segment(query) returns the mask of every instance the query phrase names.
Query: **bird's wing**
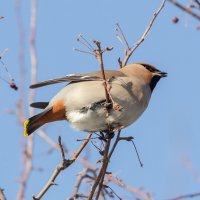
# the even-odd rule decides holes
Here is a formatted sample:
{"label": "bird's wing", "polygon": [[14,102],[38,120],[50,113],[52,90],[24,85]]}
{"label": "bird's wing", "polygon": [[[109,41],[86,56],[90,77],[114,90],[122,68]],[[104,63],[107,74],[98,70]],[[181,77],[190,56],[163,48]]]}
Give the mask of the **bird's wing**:
{"label": "bird's wing", "polygon": [[[98,72],[94,72],[83,74],[70,74],[63,77],[52,79],[50,79],[45,81],[39,82],[30,86],[31,90],[32,89],[45,86],[48,85],[64,82],[75,82],[88,81],[92,81],[103,80],[102,78],[101,71],[96,71]],[[116,76],[124,77],[125,76],[122,72],[118,71],[110,70],[106,70],[108,71],[105,71],[106,78],[109,79]]]}

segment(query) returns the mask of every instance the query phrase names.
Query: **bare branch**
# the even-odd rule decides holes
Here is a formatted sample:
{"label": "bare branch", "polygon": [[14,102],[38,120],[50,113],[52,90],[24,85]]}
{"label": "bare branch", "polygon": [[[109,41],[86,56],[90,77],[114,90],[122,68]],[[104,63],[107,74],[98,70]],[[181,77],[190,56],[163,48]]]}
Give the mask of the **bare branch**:
{"label": "bare branch", "polygon": [[[121,130],[119,130],[117,136],[113,145],[109,154],[110,155],[106,155],[108,156],[108,160],[107,164],[108,166],[108,162],[109,162],[114,151],[117,145],[120,140],[120,136]],[[99,196],[103,186],[103,183],[107,167],[107,165],[104,172],[104,174],[103,174],[99,185],[99,189],[98,190],[96,199],[98,199],[98,195]]]}
{"label": "bare branch", "polygon": [[146,193],[142,191],[127,184],[122,180],[116,177],[115,177],[111,174],[109,175],[107,175],[108,181],[111,181],[122,188],[136,195],[145,200],[152,200],[152,199],[149,194]]}
{"label": "bare branch", "polygon": [[33,199],[35,200],[39,200],[44,196],[51,186],[55,185],[55,180],[60,173],[71,165],[78,157],[82,151],[88,143],[92,135],[92,133],[89,133],[86,139],[82,144],[77,150],[74,154],[71,160],[68,160],[65,158],[63,145],[61,143],[61,139],[59,136],[59,146],[61,153],[62,159],[60,163],[56,166],[52,174],[47,183],[42,189],[37,196],[33,195]]}
{"label": "bare branch", "polygon": [[195,13],[188,7],[182,5],[174,0],[168,0],[169,2],[173,4],[177,7],[183,11],[187,13],[196,19],[200,21],[200,15],[199,15]]}
{"label": "bare branch", "polygon": [[[88,200],[92,200],[97,187],[102,179],[103,178],[104,178],[107,167],[109,160],[108,155],[110,146],[111,138],[109,138],[107,142],[105,147],[103,159],[103,163],[99,173],[93,186],[92,185],[92,189],[89,195]],[[99,193],[98,196],[95,198],[98,199]]]}
{"label": "bare branch", "polygon": [[[136,195],[137,195],[145,200],[149,200],[151,199],[148,195],[147,193],[143,192],[140,190],[124,183],[121,179],[115,177],[111,174],[106,173],[105,177],[106,181],[111,181],[116,184],[128,191]],[[87,160],[86,159],[79,156],[77,159],[87,170],[95,175],[92,177],[87,174],[87,178],[91,177],[89,178],[92,180],[96,180],[97,176],[96,177],[96,172],[98,169],[97,167],[92,164]],[[59,145],[52,140],[49,136],[45,134],[45,132],[40,129],[38,132],[39,136],[43,139],[53,148],[57,150],[60,150]],[[109,154],[109,159],[110,159],[117,145],[117,143],[123,139],[118,132],[116,139],[113,145]],[[71,157],[75,154],[71,152],[65,150],[65,153],[69,156]],[[83,195],[83,194],[78,193],[78,197],[83,197]],[[84,197],[87,199],[88,197],[86,194]],[[75,193],[75,187],[73,193],[74,195]],[[69,198],[71,200],[72,198],[73,197]],[[79,176],[78,174],[78,178],[79,180]],[[86,140],[81,140],[84,141]],[[78,184],[78,179],[77,182]]]}
{"label": "bare branch", "polygon": [[4,193],[4,189],[0,188],[0,200],[6,200],[5,194]]}
{"label": "bare branch", "polygon": [[88,199],[91,200],[92,200],[93,197],[97,187],[98,187],[99,184],[99,186],[96,197],[97,200],[102,190],[103,183],[107,168],[109,161],[113,153],[115,148],[116,148],[118,141],[119,143],[120,132],[122,131],[118,131],[118,134],[112,147],[110,153],[109,152],[110,145],[111,139],[111,138],[108,139],[106,143],[105,149],[104,150],[103,163],[99,173],[93,186]]}
{"label": "bare branch", "polygon": [[80,49],[74,48],[73,49],[73,50],[79,52],[92,55],[93,56],[95,56],[95,54],[90,52],[91,51],[85,51]]}
{"label": "bare branch", "polygon": [[[104,150],[103,163],[99,173],[92,187],[92,189],[89,195],[88,199],[91,200],[92,200],[93,197],[97,187],[99,184],[99,189],[97,193],[96,199],[98,199],[101,192],[102,187],[104,178],[108,164],[109,160],[108,153],[109,153],[110,143],[112,138],[108,138],[107,142],[106,140],[106,145]],[[90,46],[88,46],[88,42],[86,41],[84,41],[87,47],[91,50],[93,50],[93,54],[94,52],[96,58],[99,62],[101,68],[102,76],[102,77],[104,81],[104,85],[106,101],[107,104],[111,103],[115,103],[112,100],[112,98],[108,90],[108,83],[106,79],[104,67],[103,58],[103,53],[106,51],[110,51],[114,48],[106,48],[106,50],[102,50],[100,41],[95,40],[93,41],[97,48],[98,49],[92,49],[92,47]],[[107,134],[110,135],[111,133],[111,131],[109,125],[108,126]],[[107,107],[106,109],[108,114],[109,114],[109,111]]]}
{"label": "bare branch", "polygon": [[2,59],[5,54],[7,53],[8,49],[9,48],[7,48],[2,51],[4,52],[1,52],[0,57],[0,62],[2,65],[8,76],[9,80],[7,80],[4,78],[0,76],[0,80],[1,79],[9,85],[10,87],[11,88],[15,90],[18,90],[18,88],[16,84],[15,85],[15,81],[8,69],[6,65],[3,61]]}
{"label": "bare branch", "polygon": [[[38,135],[50,145],[53,149],[60,150],[59,145],[50,138],[44,131],[40,129],[39,131],[38,129]],[[88,161],[82,157],[79,156],[77,159],[85,168],[88,168],[95,171],[98,169],[95,165],[92,164]],[[74,156],[74,152],[67,151],[65,148],[65,153],[70,157],[72,158]],[[84,142],[86,140],[85,138]]]}
{"label": "bare branch", "polygon": [[123,32],[123,31],[120,26],[118,22],[116,25],[117,26],[116,31],[117,31],[117,35],[116,35],[119,40],[122,44],[123,46],[124,44],[125,49],[128,51],[130,48],[126,38]]}
{"label": "bare branch", "polygon": [[106,98],[106,102],[109,103],[111,102],[109,95],[108,88],[107,90],[108,86],[107,88],[107,82],[104,69],[103,56],[104,51],[101,49],[101,43],[99,41],[95,40],[94,41],[95,45],[96,43],[97,49],[95,56],[99,62],[100,64],[102,75],[102,77],[104,81],[105,94]]}
{"label": "bare branch", "polygon": [[167,200],[181,200],[190,198],[194,198],[200,196],[200,192],[198,193],[189,194],[185,195],[181,195],[177,197],[169,199]]}
{"label": "bare branch", "polygon": [[120,139],[120,137],[121,131],[119,130],[117,135],[116,138],[116,139],[113,145],[109,154],[109,159],[110,159],[118,143]]}
{"label": "bare branch", "polygon": [[138,160],[141,167],[143,167],[143,163],[141,161],[137,148],[133,140],[134,139],[131,135],[130,137],[121,137],[119,138],[120,140],[131,141],[134,147]]}
{"label": "bare branch", "polygon": [[104,188],[109,188],[116,197],[120,200],[122,200],[122,198],[118,196],[118,195],[111,187],[107,185],[103,185]]}
{"label": "bare branch", "polygon": [[25,92],[26,84],[26,79],[25,60],[25,41],[26,39],[24,26],[23,21],[23,17],[21,11],[21,0],[15,0],[15,9],[17,26],[19,34],[19,47],[18,52],[19,78],[19,99],[17,103],[17,110],[16,110],[18,118],[20,125],[24,125],[23,124],[25,120],[25,102],[26,90]]}
{"label": "bare branch", "polygon": [[112,98],[109,92],[108,85],[109,87],[108,81],[106,79],[104,67],[103,58],[103,54],[104,52],[113,50],[113,47],[108,47],[104,49],[101,48],[101,42],[97,41],[98,40],[93,40],[93,44],[97,45],[95,49],[90,42],[83,37],[83,35],[79,35],[78,39],[76,40],[79,42],[90,51],[81,50],[76,48],[73,49],[75,50],[83,53],[92,55],[97,59],[99,63],[101,68],[102,78],[104,82],[105,95],[106,99],[106,103],[115,103],[112,100]]}
{"label": "bare branch", "polygon": [[83,180],[87,175],[88,171],[88,168],[84,168],[82,172],[78,173],[77,178],[78,176],[77,181],[74,187],[72,196],[73,197],[69,198],[69,200],[73,200],[78,198],[79,196],[79,195],[78,191]]}
{"label": "bare branch", "polygon": [[165,4],[166,0],[163,0],[158,10],[154,13],[152,18],[148,26],[142,36],[133,46],[134,47],[129,48],[129,50],[127,51],[125,51],[125,55],[124,55],[125,57],[122,63],[122,67],[124,67],[127,63],[129,59],[133,53],[140,45],[145,39],[149,32],[156,18],[159,14],[163,8]]}
{"label": "bare branch", "polygon": [[[25,145],[24,156],[24,169],[21,176],[20,186],[16,200],[23,200],[24,198],[25,193],[28,181],[32,170],[33,148],[34,139],[34,135],[31,135],[31,136],[27,138],[27,141]],[[36,0],[32,0],[31,3],[31,9],[30,28],[30,47],[31,67],[31,84],[32,84],[36,83],[37,65],[37,58],[35,41],[36,37]],[[29,104],[33,102],[35,97],[35,91],[33,90],[31,90],[29,94]],[[34,114],[34,108],[31,108],[30,106],[29,113],[32,117]]]}
{"label": "bare branch", "polygon": [[199,184],[200,182],[200,175],[193,165],[190,160],[187,156],[184,156],[182,159],[183,163],[185,166],[194,177],[198,182]]}
{"label": "bare branch", "polygon": [[200,8],[200,1],[198,0],[193,0],[193,2],[195,2],[198,6],[199,10]]}

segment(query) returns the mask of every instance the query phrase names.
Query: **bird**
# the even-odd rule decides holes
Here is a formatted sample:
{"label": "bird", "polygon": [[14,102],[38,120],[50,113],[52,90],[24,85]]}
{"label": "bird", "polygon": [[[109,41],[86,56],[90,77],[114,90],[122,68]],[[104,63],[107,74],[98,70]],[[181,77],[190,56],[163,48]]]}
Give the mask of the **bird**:
{"label": "bird", "polygon": [[[118,70],[105,70],[105,79],[102,78],[102,71],[98,71],[80,74],[70,74],[63,77],[48,80],[31,85],[30,88],[33,89],[57,83],[68,82],[68,84],[63,88],[48,102],[35,102],[30,105],[35,108],[43,109],[43,111],[31,117],[24,122],[24,136],[28,136],[45,124],[56,121],[63,120],[67,120],[72,127],[83,132],[105,132],[112,131],[112,132],[123,129],[135,122],[143,113],[147,109],[153,90],[154,92],[155,87],[160,79],[167,76],[167,73],[161,71],[150,64],[140,62],[129,64]],[[109,99],[106,99],[106,94],[108,95]]]}

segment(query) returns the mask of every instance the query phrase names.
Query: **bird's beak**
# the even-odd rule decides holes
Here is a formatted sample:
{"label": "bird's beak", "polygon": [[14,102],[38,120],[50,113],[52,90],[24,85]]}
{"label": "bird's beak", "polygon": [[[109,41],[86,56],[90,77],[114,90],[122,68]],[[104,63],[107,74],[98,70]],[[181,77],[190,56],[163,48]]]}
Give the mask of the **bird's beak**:
{"label": "bird's beak", "polygon": [[166,72],[156,72],[155,75],[157,75],[161,77],[162,78],[163,77],[167,77],[168,73]]}

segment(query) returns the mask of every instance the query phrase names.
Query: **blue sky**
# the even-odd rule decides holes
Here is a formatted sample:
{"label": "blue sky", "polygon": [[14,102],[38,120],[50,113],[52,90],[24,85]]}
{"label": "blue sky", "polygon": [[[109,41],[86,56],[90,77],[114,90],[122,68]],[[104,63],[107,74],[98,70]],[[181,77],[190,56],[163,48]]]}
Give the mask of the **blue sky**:
{"label": "blue sky", "polygon": [[[146,62],[154,65],[161,70],[168,72],[168,77],[160,81],[153,94],[148,109],[138,121],[123,131],[123,135],[130,135],[134,137],[144,165],[141,169],[131,144],[121,142],[112,157],[109,170],[115,173],[127,183],[135,187],[144,187],[146,191],[153,193],[155,200],[161,200],[183,194],[199,192],[199,186],[198,177],[193,175],[183,162],[183,158],[188,158],[191,162],[194,169],[200,174],[199,146],[200,136],[199,131],[200,127],[199,116],[200,107],[199,80],[200,69],[199,62],[199,33],[196,29],[198,22],[167,3],[155,22],[147,38],[132,56],[129,62]],[[114,50],[105,55],[105,68],[110,69],[118,69],[117,58],[123,55],[123,48],[115,36],[115,23],[120,23],[130,44],[136,42],[144,32],[154,12],[159,6],[162,1],[133,1],[129,0],[119,1],[107,0],[97,1],[92,0],[78,1],[50,1],[38,1],[37,12],[37,39],[38,71],[37,80],[40,81],[72,73],[77,73],[95,70],[99,69],[97,61],[90,56],[73,51],[73,47],[82,48],[76,41],[77,36],[81,33],[90,40],[99,39],[106,46],[114,46]],[[23,129],[18,123],[17,114],[9,114],[7,110],[16,111],[16,105],[19,99],[20,91],[16,92],[10,89],[5,83],[0,80],[0,122],[1,126],[0,155],[0,187],[4,188],[8,199],[15,199],[19,186],[17,181],[20,175],[22,162],[21,156]],[[20,83],[19,62],[19,32],[16,19],[15,1],[7,0],[0,0],[0,15],[5,17],[0,23],[0,51],[9,47],[9,52],[4,56],[4,61],[18,84]],[[50,155],[45,155],[50,147],[37,135],[35,135],[34,166],[43,168],[44,172],[33,171],[28,184],[26,199],[31,199],[31,195],[37,193],[47,180],[50,174],[60,159],[60,153],[55,151]],[[64,199],[71,194],[73,185],[76,179],[76,175],[83,167],[77,162],[67,170],[57,179],[58,186],[51,189],[43,199]],[[58,122],[47,125],[45,129],[48,135],[56,141],[60,134],[68,149],[75,150],[80,144],[76,142],[76,138],[84,138],[86,134],[74,130],[65,122]],[[25,43],[23,48],[25,59],[25,93],[24,98],[28,118],[28,96],[30,80],[29,28],[30,14],[30,1],[21,1],[21,11],[25,35],[24,39]],[[36,100],[41,101],[47,101],[65,84],[60,84],[37,89]],[[91,163],[95,163],[99,158],[98,152],[93,147],[89,145]],[[133,199],[130,194],[116,187],[117,193],[125,199]],[[174,16],[180,17],[180,22],[176,24],[171,23]],[[0,75],[4,77],[8,76],[0,66]]]}

